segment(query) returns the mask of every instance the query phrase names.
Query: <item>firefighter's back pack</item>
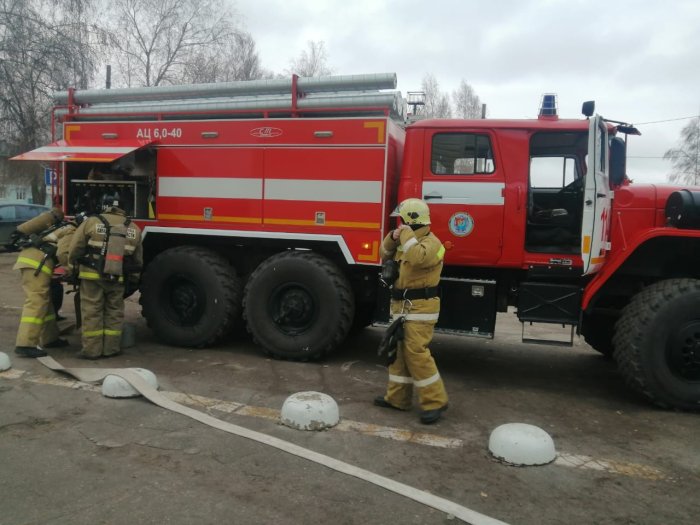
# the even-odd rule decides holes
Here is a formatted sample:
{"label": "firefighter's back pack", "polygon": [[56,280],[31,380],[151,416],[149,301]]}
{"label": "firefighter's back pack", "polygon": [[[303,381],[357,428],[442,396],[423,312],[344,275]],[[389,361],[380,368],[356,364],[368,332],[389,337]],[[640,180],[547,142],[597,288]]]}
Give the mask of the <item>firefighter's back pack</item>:
{"label": "firefighter's back pack", "polygon": [[124,275],[124,259],[127,230],[129,219],[120,224],[119,223],[112,225],[101,216],[100,217],[107,230],[105,242],[106,246],[102,272],[104,276],[118,277]]}
{"label": "firefighter's back pack", "polygon": [[103,279],[112,280],[117,280],[124,275],[124,258],[127,251],[127,238],[129,226],[131,221],[127,218],[117,216],[117,220],[110,220],[102,214],[95,216],[98,221],[94,226],[95,230],[88,243],[87,263],[100,274]]}

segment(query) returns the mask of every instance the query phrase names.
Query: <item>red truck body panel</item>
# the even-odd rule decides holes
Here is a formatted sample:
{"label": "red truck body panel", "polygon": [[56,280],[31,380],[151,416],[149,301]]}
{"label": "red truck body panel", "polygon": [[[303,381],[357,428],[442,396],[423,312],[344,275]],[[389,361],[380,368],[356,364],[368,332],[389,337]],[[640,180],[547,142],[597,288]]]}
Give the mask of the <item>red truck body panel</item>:
{"label": "red truck body panel", "polygon": [[151,144],[157,151],[155,210],[155,220],[139,221],[146,232],[160,228],[217,229],[269,232],[282,231],[288,234],[321,234],[341,237],[348,262],[363,264],[379,264],[379,248],[388,214],[393,210],[404,140],[404,131],[388,118],[360,118],[257,119],[149,122],[67,122],[63,131],[68,143],[100,145],[104,148],[124,141]]}

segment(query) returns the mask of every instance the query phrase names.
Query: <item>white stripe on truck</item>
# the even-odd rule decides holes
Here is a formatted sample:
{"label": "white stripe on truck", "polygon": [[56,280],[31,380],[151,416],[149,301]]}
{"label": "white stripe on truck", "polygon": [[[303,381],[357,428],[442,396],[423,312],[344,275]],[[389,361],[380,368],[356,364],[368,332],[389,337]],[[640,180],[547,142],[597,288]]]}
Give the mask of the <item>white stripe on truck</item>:
{"label": "white stripe on truck", "polygon": [[[432,181],[423,181],[423,197],[429,205],[438,204],[495,205],[504,205],[503,191],[505,187],[504,182],[470,182],[467,176],[463,176],[462,180],[454,182]],[[429,198],[432,196],[436,197],[439,196],[442,198]]]}
{"label": "white stripe on truck", "polygon": [[174,197],[248,199],[262,199],[262,179],[256,178],[180,177],[159,177],[158,193],[159,197]]}
{"label": "white stripe on truck", "polygon": [[372,203],[382,203],[382,181],[319,180],[281,179],[266,179],[265,184],[265,198],[273,200],[306,201],[341,202]]}

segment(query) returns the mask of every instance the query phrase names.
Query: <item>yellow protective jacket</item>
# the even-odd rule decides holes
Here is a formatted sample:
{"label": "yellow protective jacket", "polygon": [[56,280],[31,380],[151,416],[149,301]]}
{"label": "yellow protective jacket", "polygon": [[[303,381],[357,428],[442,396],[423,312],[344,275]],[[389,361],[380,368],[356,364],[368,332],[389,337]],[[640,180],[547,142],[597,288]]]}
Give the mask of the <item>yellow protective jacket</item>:
{"label": "yellow protective jacket", "polygon": [[20,253],[13,269],[17,269],[32,268],[36,269],[40,267],[42,272],[52,275],[53,270],[57,263],[56,258],[57,256],[60,263],[65,265],[67,262],[66,258],[61,259],[60,255],[62,239],[67,236],[70,240],[70,236],[76,229],[75,225],[69,223],[42,237],[42,242],[54,245],[58,245],[59,248],[55,257],[49,257],[44,260],[45,252],[35,247],[28,247],[23,249]]}
{"label": "yellow protective jacket", "polygon": [[[403,228],[398,241],[394,240],[391,232],[386,236],[382,244],[380,254],[383,261],[394,259],[399,263],[399,276],[394,284],[394,288],[403,289],[417,289],[438,286],[443,265],[445,249],[439,239],[430,232],[429,226],[425,226],[414,231],[409,228]],[[391,314],[410,311],[407,320],[437,322],[437,315],[418,316],[414,314],[437,314],[440,309],[440,299],[437,297],[429,299],[419,299],[411,301],[411,305],[404,304],[403,300],[391,300]]]}
{"label": "yellow protective jacket", "polygon": [[57,250],[56,257],[59,265],[66,267],[68,267],[68,253],[72,238],[77,228],[76,224],[69,223],[51,233],[43,239],[49,239],[57,244]]}
{"label": "yellow protective jacket", "polygon": [[[106,230],[102,221],[96,215],[85,220],[78,228],[73,236],[68,253],[68,260],[71,265],[79,265],[79,279],[97,280],[102,279],[99,269],[93,266],[97,264],[98,256],[106,240]],[[143,263],[141,240],[141,229],[131,221],[126,227],[126,242],[124,248],[124,265],[125,269],[142,267]],[[124,211],[115,207],[111,207],[100,215],[107,221],[110,226],[124,224],[128,220]],[[121,283],[124,279],[124,275],[118,279]],[[93,264],[86,264],[88,260]]]}

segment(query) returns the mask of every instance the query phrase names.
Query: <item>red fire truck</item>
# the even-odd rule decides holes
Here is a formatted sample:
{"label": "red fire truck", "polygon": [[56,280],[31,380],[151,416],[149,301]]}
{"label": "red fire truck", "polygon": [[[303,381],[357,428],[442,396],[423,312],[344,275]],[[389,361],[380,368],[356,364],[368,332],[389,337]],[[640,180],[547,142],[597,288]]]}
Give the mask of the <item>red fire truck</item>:
{"label": "red fire truck", "polygon": [[625,134],[638,133],[632,126],[595,115],[592,103],[584,103],[582,119],[559,119],[553,98],[545,95],[539,118],[530,120],[421,120],[404,127],[403,107],[394,75],[363,75],[131,89],[71,91],[56,94],[55,142],[16,158],[54,163],[58,173],[54,194],[68,213],[97,211],[102,193],[119,190],[128,212],[143,228],[146,266],[140,286],[143,315],[158,337],[168,344],[201,347],[223,340],[235,326],[243,321],[258,343],[273,356],[294,359],[318,359],[339,345],[351,330],[386,316],[387,291],[379,285],[379,245],[392,226],[389,214],[401,199],[418,196],[430,204],[433,230],[446,246],[439,331],[493,338],[497,313],[514,306],[522,323],[553,323],[574,329],[597,351],[615,358],[625,382],[660,406],[691,409],[700,407],[700,190],[630,182],[625,173]]}

